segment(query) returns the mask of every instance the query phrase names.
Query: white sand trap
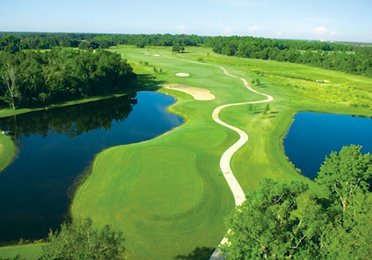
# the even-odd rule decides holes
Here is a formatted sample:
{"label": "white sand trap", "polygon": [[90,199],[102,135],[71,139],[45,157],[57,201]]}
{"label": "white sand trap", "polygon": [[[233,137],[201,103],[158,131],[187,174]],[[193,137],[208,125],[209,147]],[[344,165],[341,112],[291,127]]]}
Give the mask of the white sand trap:
{"label": "white sand trap", "polygon": [[190,87],[185,85],[177,84],[166,84],[168,85],[164,85],[164,87],[170,89],[180,91],[188,94],[192,96],[195,100],[204,101],[211,100],[215,99],[215,96],[207,89],[194,87]]}
{"label": "white sand trap", "polygon": [[188,77],[191,75],[188,73],[183,73],[182,72],[174,74],[178,77]]}
{"label": "white sand trap", "polygon": [[161,55],[157,54],[152,55],[155,57],[159,57]]}

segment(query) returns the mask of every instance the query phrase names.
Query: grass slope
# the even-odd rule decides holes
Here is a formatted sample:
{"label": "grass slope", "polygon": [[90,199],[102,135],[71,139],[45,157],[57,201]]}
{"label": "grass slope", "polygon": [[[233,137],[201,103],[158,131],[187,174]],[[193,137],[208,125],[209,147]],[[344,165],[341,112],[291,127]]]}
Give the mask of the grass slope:
{"label": "grass slope", "polygon": [[[222,119],[247,131],[250,136],[250,141],[233,159],[232,166],[245,191],[253,190],[264,176],[284,180],[296,179],[305,181],[315,187],[311,182],[299,174],[285,157],[280,140],[286,132],[295,112],[305,110],[325,111],[344,113],[366,114],[370,113],[366,106],[360,107],[351,105],[365,103],[369,106],[371,102],[370,95],[371,79],[317,69],[311,67],[293,64],[239,59],[212,54],[209,49],[199,48],[189,48],[190,53],[173,55],[168,48],[149,48],[145,50],[129,47],[121,47],[112,49],[126,57],[138,73],[153,73],[154,67],[164,72],[156,75],[159,82],[178,83],[209,89],[216,97],[214,101],[202,102],[193,100],[190,96],[168,90],[160,90],[176,96],[179,102],[170,109],[186,118],[186,123],[174,131],[147,142],[112,148],[102,153],[96,158],[91,175],[77,192],[73,202],[71,212],[74,217],[92,217],[100,226],[108,222],[125,233],[130,258],[138,258],[170,259],[182,255],[190,255],[205,247],[215,247],[225,232],[224,219],[231,212],[233,205],[231,194],[219,171],[218,164],[221,153],[238,138],[234,133],[214,123],[211,119],[211,113],[216,106],[227,103],[261,99],[263,98],[248,92],[239,80],[227,77],[216,67],[190,63],[184,60],[201,60],[209,64],[221,65],[234,74],[252,79],[259,77],[263,83],[257,88],[277,98],[270,106],[269,112],[263,115],[264,106],[255,105],[252,109],[248,106],[230,108],[222,113]],[[179,78],[174,75],[179,72],[190,73],[190,78]],[[315,81],[319,79],[332,81],[326,87]],[[350,92],[356,94],[350,97]]]}
{"label": "grass slope", "polygon": [[2,171],[5,167],[9,165],[15,156],[16,154],[16,148],[12,141],[12,139],[8,136],[5,135],[0,132],[0,171]]}
{"label": "grass slope", "polygon": [[[265,105],[235,107],[224,110],[221,115],[222,119],[246,131],[250,138],[247,144],[233,157],[232,166],[235,174],[246,192],[256,188],[260,180],[265,177],[283,180],[302,180],[310,184],[316,190],[316,186],[299,174],[288,161],[283,151],[281,141],[292,121],[295,112],[306,110],[371,116],[372,98],[372,79],[319,69],[302,65],[228,57],[214,54],[208,48],[187,48],[188,53],[174,55],[169,48],[150,48],[118,47],[111,49],[127,58],[137,73],[154,74],[154,67],[164,72],[156,75],[158,82],[184,84],[195,87],[207,88],[216,96],[215,100],[201,102],[193,100],[189,95],[167,89],[158,90],[177,97],[178,102],[169,109],[187,119],[184,124],[176,129],[150,141],[111,148],[99,154],[95,160],[91,174],[76,192],[71,209],[72,217],[91,217],[97,225],[111,224],[114,228],[124,231],[129,259],[173,259],[178,256],[194,256],[203,255],[218,244],[226,230],[224,223],[226,216],[233,210],[233,199],[218,166],[221,154],[238,138],[236,134],[214,123],[211,118],[212,109],[222,104],[262,99],[262,97],[248,92],[239,80],[227,77],[216,67],[184,61],[203,61],[207,64],[222,65],[232,74],[250,79],[260,78],[262,83],[256,88],[275,97],[267,114],[263,113]],[[179,78],[174,75],[179,72],[191,73],[189,78]],[[330,83],[317,83],[327,79]]]}

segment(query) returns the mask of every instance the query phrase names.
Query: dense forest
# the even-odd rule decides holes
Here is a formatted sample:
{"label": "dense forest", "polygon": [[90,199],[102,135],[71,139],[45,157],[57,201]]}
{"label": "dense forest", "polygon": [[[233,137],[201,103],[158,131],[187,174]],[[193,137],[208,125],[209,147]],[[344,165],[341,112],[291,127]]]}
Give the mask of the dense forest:
{"label": "dense forest", "polygon": [[367,76],[372,76],[372,47],[369,45],[363,45],[359,43],[335,43],[315,41],[295,40],[284,40],[234,36],[230,37],[215,37],[191,35],[154,34],[150,35],[138,34],[133,35],[127,34],[121,34],[55,33],[0,33],[0,50],[4,50],[9,52],[14,53],[20,50],[31,49],[48,49],[59,46],[86,49],[108,48],[119,44],[132,45],[142,48],[146,46],[203,46],[212,47],[214,52],[226,55],[267,60],[272,60],[306,64],[327,69],[336,70]]}
{"label": "dense forest", "polygon": [[127,89],[135,78],[135,76],[130,65],[117,54],[104,50],[78,50],[57,48],[49,51],[19,51],[14,53],[6,52],[0,52],[0,105],[14,108],[25,107],[40,106],[68,100],[78,99],[98,95],[103,95]]}
{"label": "dense forest", "polygon": [[193,35],[178,35],[162,34],[146,35],[142,34],[130,35],[102,34],[72,33],[68,34],[64,33],[0,33],[0,50],[3,50],[14,53],[20,50],[33,49],[48,49],[59,46],[60,47],[69,47],[85,49],[91,49],[106,48],[120,44],[131,45],[135,45],[139,47],[152,46],[172,46],[176,44],[183,46],[192,46],[203,45],[205,37]]}
{"label": "dense forest", "polygon": [[259,59],[268,60],[272,60],[306,64],[327,69],[342,71],[367,76],[372,76],[372,48],[358,45],[344,44],[323,42],[296,40],[277,40],[260,38],[246,37],[214,37],[206,39],[205,44],[213,48],[214,52],[225,55]]}

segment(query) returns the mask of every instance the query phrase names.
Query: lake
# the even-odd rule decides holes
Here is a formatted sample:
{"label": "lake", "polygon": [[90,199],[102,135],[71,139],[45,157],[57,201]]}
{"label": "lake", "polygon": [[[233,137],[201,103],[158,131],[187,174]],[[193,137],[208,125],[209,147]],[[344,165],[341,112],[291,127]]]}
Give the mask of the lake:
{"label": "lake", "polygon": [[174,98],[155,92],[141,91],[134,95],[108,99],[90,103],[29,113],[17,116],[0,119],[0,129],[10,131],[18,148],[18,156],[4,171],[0,172],[0,242],[8,242],[22,239],[39,239],[46,236],[50,228],[55,229],[68,217],[68,211],[71,201],[70,190],[78,176],[88,168],[97,153],[106,148],[117,145],[133,143],[151,139],[183,123],[182,118],[166,111],[167,107],[175,102]]}
{"label": "lake", "polygon": [[333,151],[339,151],[342,146],[354,144],[363,146],[362,153],[372,152],[372,119],[369,118],[357,117],[346,115],[341,115],[306,112],[302,112],[295,115],[294,121],[287,135],[284,140],[284,145],[285,151],[290,161],[294,163],[295,167],[300,169],[303,174],[311,179],[315,178],[320,167],[326,156]]}

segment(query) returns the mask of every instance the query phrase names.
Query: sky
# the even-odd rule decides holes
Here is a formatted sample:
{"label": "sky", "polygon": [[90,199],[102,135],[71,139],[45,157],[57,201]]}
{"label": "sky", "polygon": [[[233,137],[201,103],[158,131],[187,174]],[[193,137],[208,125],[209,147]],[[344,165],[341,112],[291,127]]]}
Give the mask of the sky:
{"label": "sky", "polygon": [[161,33],[211,35],[238,35],[274,38],[319,40],[334,41],[345,41],[372,42],[372,0],[189,0],[185,1],[163,0],[22,0],[0,0],[0,31],[64,32],[119,33],[144,34]]}

